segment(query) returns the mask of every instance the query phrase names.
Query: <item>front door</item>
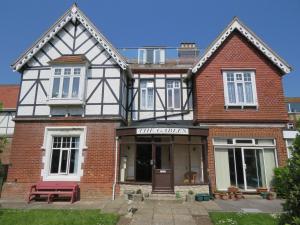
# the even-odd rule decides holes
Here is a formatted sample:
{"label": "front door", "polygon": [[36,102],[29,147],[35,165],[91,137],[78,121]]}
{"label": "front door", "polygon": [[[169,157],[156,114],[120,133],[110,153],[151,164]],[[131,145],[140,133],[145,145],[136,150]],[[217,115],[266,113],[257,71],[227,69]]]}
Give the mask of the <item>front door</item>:
{"label": "front door", "polygon": [[152,145],[150,144],[139,144],[137,145],[136,154],[136,181],[139,182],[151,182],[152,180],[152,167],[151,163],[152,153]]}
{"label": "front door", "polygon": [[174,192],[173,175],[173,155],[172,146],[169,144],[154,144],[153,147],[153,177],[152,182],[153,188],[153,192]]}

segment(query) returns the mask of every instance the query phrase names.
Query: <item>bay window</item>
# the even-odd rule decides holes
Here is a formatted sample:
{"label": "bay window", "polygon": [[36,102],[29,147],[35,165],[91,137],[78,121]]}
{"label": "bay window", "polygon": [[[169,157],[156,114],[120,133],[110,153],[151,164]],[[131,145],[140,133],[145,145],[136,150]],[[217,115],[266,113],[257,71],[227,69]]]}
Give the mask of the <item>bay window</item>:
{"label": "bay window", "polygon": [[154,109],[154,81],[152,80],[141,80],[140,83],[140,105],[141,109],[145,109],[152,110]]}
{"label": "bay window", "polygon": [[180,80],[168,80],[167,83],[167,108],[170,109],[179,109],[181,108],[180,85]]}
{"label": "bay window", "polygon": [[65,67],[59,66],[55,66],[52,70],[52,76],[50,88],[50,93],[49,102],[50,104],[55,103],[53,104],[60,103],[64,104],[73,103],[82,103],[83,98],[84,94],[85,78],[85,66]]}
{"label": "bay window", "polygon": [[228,106],[257,106],[256,84],[255,83],[255,75],[253,71],[225,71],[227,72],[223,72],[224,91],[225,101],[225,105]]}

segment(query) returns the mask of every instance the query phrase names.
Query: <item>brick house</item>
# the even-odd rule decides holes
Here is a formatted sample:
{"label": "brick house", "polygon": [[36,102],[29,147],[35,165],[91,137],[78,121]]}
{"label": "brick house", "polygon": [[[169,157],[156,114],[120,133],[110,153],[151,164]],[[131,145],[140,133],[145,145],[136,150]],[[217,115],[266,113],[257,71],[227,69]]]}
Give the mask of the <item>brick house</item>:
{"label": "brick house", "polygon": [[238,186],[242,191],[253,192],[258,187],[270,187],[273,168],[283,165],[288,157],[283,136],[283,129],[288,121],[288,117],[283,93],[282,76],[291,70],[288,64],[275,53],[245,25],[235,18],[201,55],[195,43],[183,43],[175,49],[176,57],[167,48],[160,46],[148,46],[137,49],[134,57],[121,49],[116,49],[99,31],[77,6],[73,5],[45,34],[12,65],[13,69],[21,73],[21,84],[15,120],[15,135],[12,145],[11,164],[3,192],[5,198],[26,196],[30,185],[39,181],[76,181],[80,184],[81,198],[100,198],[119,195],[128,190],[137,189],[157,193],[187,192],[192,189],[198,192],[227,189],[231,185]]}

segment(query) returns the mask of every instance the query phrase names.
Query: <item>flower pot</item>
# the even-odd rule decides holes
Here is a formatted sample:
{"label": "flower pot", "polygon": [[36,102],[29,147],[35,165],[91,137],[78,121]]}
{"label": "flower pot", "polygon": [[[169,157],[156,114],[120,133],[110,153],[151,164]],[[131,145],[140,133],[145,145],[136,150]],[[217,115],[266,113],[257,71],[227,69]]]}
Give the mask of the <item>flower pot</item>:
{"label": "flower pot", "polygon": [[228,200],[228,194],[227,193],[225,194],[221,194],[221,199],[224,200]]}
{"label": "flower pot", "polygon": [[189,202],[193,202],[195,199],[195,195],[193,194],[187,194],[186,197],[186,201]]}
{"label": "flower pot", "polygon": [[220,199],[221,195],[220,197],[220,193],[214,193],[214,198],[216,199]]}
{"label": "flower pot", "polygon": [[272,200],[276,199],[277,195],[275,192],[269,192],[266,197],[267,197],[268,200]]}
{"label": "flower pot", "polygon": [[258,194],[265,192],[267,192],[269,190],[265,187],[261,187],[256,189],[257,193],[260,193]]}
{"label": "flower pot", "polygon": [[232,186],[228,188],[228,192],[233,193],[237,192],[238,191],[240,190],[236,187],[234,186]]}
{"label": "flower pot", "polygon": [[238,200],[243,198],[243,194],[241,192],[237,192],[236,194],[235,192],[235,198]]}

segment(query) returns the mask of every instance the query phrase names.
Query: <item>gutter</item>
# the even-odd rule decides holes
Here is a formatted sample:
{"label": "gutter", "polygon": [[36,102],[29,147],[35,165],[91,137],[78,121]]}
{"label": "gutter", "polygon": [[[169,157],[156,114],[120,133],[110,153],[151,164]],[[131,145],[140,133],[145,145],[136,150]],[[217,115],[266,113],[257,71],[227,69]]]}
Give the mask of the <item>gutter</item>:
{"label": "gutter", "polygon": [[116,137],[115,140],[115,161],[114,176],[114,182],[112,188],[113,189],[112,192],[112,200],[115,200],[115,188],[117,181],[117,165],[118,161],[117,163],[118,149],[118,137]]}

